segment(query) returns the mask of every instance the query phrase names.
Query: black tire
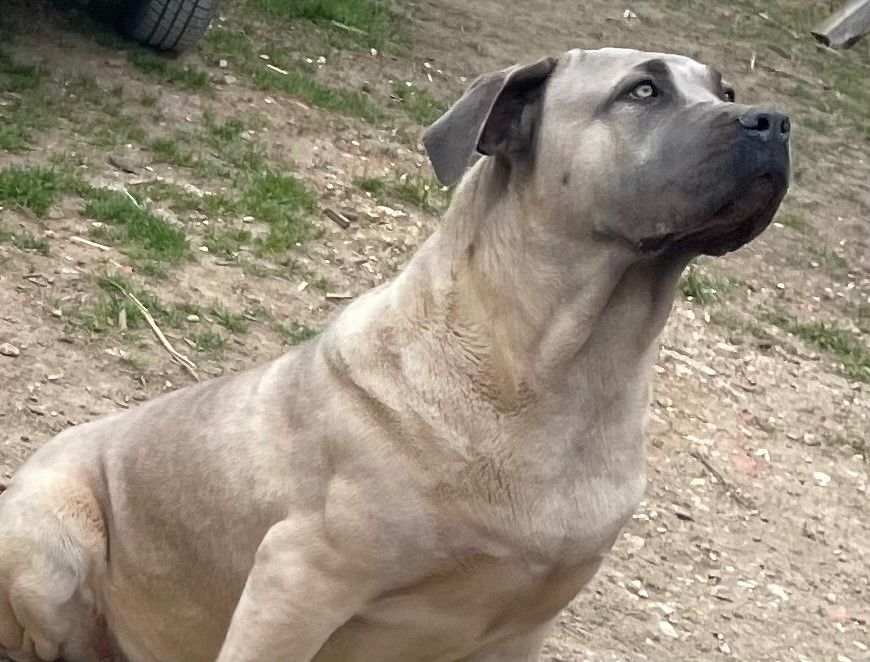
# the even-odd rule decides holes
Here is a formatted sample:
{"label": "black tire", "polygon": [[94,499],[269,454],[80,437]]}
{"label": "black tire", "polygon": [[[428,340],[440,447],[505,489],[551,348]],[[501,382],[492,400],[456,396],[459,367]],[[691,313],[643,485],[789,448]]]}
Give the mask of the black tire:
{"label": "black tire", "polygon": [[194,46],[205,33],[212,18],[216,12],[219,0],[127,0],[128,6],[126,29],[129,37],[147,46],[164,51],[181,52]]}

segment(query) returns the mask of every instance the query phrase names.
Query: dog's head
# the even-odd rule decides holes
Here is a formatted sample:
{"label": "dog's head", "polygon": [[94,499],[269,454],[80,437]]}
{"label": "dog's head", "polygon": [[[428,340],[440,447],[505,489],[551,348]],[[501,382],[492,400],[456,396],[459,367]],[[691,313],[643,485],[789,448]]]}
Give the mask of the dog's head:
{"label": "dog's head", "polygon": [[573,50],[559,57],[484,75],[473,83],[462,98],[424,134],[424,143],[439,179],[447,185],[459,180],[474,150],[492,158],[507,187],[521,188],[545,207],[564,232],[620,243],[641,257],[668,254],[722,254],[738,248],[759,234],[770,222],[788,187],[789,157],[788,152],[789,118],[779,111],[736,103],[734,91],[716,70],[683,56],[617,49]]}

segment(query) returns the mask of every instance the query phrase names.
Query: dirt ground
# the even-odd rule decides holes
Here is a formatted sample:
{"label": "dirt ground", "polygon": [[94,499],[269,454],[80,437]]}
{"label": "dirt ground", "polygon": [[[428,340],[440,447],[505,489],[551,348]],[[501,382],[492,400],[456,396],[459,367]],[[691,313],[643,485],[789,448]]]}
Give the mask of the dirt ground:
{"label": "dirt ground", "polygon": [[[164,66],[112,38],[82,10],[0,1],[0,120],[0,485],[39,445],[62,429],[192,382],[192,373],[173,361],[117,288],[136,288],[174,348],[191,359],[200,378],[238,371],[275,356],[327,323],[345,301],[395,274],[434,225],[448,193],[437,189],[416,138],[422,126],[481,72],[574,47],[624,46],[689,54],[724,70],[743,101],[769,101],[790,111],[794,127],[793,186],[777,222],[751,246],[719,261],[703,261],[688,273],[664,336],[652,412],[647,495],[597,578],[562,615],[541,659],[554,661],[645,660],[870,661],[870,505],[867,492],[870,397],[870,44],[840,54],[818,47],[807,35],[808,27],[839,3],[793,0],[718,2],[688,0],[622,2],[561,0],[429,0],[399,4],[404,37],[375,40],[354,27],[271,20],[247,12],[256,2],[228,3],[199,50]],[[185,237],[184,256],[169,259],[149,237],[137,239],[120,213],[101,213],[97,202],[104,188],[124,196]],[[308,193],[282,178],[275,205],[301,209],[301,235],[262,203],[274,192],[266,171],[291,175]],[[41,185],[30,176],[38,166],[66,175]],[[4,185],[3,170],[30,173],[22,186]],[[342,212],[352,221],[347,229],[327,218],[324,209]]]}

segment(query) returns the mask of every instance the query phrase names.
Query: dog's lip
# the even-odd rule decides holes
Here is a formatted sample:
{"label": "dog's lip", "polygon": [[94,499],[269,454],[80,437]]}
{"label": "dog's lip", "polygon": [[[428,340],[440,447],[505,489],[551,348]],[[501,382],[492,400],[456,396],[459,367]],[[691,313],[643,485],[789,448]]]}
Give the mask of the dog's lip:
{"label": "dog's lip", "polygon": [[[761,202],[754,205],[750,214],[742,215],[735,219],[735,214],[739,212],[740,203],[748,199],[748,194],[729,199],[720,206],[708,217],[709,221],[683,232],[674,231],[653,235],[629,242],[637,254],[648,256],[685,248],[702,247],[706,242],[720,243],[726,246],[743,245],[760,234],[770,224],[779,199],[784,193],[784,187],[779,186],[774,175],[769,173],[765,173],[753,180],[750,186],[753,190],[766,192]],[[735,249],[730,247],[722,252],[728,252]]]}

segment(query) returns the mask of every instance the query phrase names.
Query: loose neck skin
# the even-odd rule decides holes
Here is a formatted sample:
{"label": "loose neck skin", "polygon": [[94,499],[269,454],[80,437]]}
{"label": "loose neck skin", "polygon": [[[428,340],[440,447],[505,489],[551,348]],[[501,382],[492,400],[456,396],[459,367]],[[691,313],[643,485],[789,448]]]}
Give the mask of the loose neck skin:
{"label": "loose neck skin", "polygon": [[408,268],[408,276],[416,287],[430,287],[437,300],[439,293],[447,299],[447,325],[471,353],[477,355],[503,390],[512,391],[521,385],[549,391],[591,368],[606,369],[607,362],[619,361],[619,374],[630,380],[649,367],[655,342],[670,312],[680,274],[688,262],[689,257],[641,259],[622,243],[597,239],[573,219],[547,216],[555,201],[536,198],[531,186],[509,186],[504,173],[492,158],[478,163],[457,191],[443,224]]}

